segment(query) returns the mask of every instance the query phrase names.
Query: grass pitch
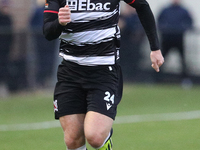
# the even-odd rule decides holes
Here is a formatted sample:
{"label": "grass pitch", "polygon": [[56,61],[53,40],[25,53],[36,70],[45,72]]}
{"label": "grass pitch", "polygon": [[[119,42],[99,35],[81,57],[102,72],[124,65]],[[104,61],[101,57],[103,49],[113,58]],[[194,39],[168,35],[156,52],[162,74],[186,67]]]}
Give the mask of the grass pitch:
{"label": "grass pitch", "polygon": [[[46,150],[53,149],[57,150],[66,149],[63,139],[63,133],[61,127],[35,130],[5,131],[1,131],[1,127],[4,125],[9,125],[33,123],[38,123],[46,121],[54,121],[53,106],[53,93],[49,92],[40,92],[38,93],[32,93],[20,95],[14,95],[8,98],[0,99],[0,150]],[[113,144],[113,150],[200,150],[200,119],[196,119],[186,120],[162,121],[153,121],[129,123],[114,124]],[[196,86],[189,90],[185,90],[177,85],[136,85],[132,84],[128,85],[124,85],[124,93],[122,101],[118,108],[118,116],[140,115],[185,112],[189,111],[200,110],[200,87]],[[92,150],[92,148],[88,146],[88,150]]]}

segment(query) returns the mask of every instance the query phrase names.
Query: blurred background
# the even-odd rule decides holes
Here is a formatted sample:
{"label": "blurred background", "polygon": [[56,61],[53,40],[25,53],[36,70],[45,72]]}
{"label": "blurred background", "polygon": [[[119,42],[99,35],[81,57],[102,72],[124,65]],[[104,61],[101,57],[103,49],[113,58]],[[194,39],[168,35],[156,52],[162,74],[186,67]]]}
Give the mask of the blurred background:
{"label": "blurred background", "polygon": [[[121,63],[125,81],[123,97],[117,112],[117,117],[113,127],[114,131],[113,142],[114,140],[114,149],[119,150],[125,149],[152,150],[200,150],[200,131],[199,127],[200,121],[200,85],[200,17],[199,0],[148,0],[153,12],[154,13],[163,54],[165,55],[165,63],[161,68],[161,72],[157,73],[151,68],[149,43],[136,13],[134,9],[121,2],[121,14],[119,22],[122,37],[121,44]],[[44,39],[42,32],[43,12],[45,0],[0,0],[0,150],[23,150],[27,149],[32,150],[66,149],[63,139],[63,133],[58,120],[54,120],[53,105],[53,91],[56,80],[56,72],[58,64],[61,60],[58,56],[58,51],[59,41],[55,40],[50,42]],[[92,149],[89,145],[87,149]]]}
{"label": "blurred background", "polygon": [[[194,85],[200,84],[200,19],[198,15],[200,11],[199,7],[200,1],[196,0],[164,0],[160,1],[154,0],[148,0],[153,12],[154,13],[160,39],[160,43],[165,57],[165,63],[162,67],[160,73],[155,73],[151,66],[150,57],[149,59],[150,49],[149,44],[146,36],[136,14],[135,10],[121,2],[121,15],[119,23],[121,30],[122,37],[121,46],[121,62],[124,75],[124,81],[128,83],[140,83],[161,84],[165,83],[180,84],[181,87],[185,89],[189,89]],[[42,32],[43,11],[45,0],[0,0],[0,85],[0,97],[6,97],[13,93],[32,91],[37,91],[43,89],[53,89],[56,81],[56,69],[60,59],[58,56],[58,49],[59,41],[55,40],[50,42],[44,39]]]}

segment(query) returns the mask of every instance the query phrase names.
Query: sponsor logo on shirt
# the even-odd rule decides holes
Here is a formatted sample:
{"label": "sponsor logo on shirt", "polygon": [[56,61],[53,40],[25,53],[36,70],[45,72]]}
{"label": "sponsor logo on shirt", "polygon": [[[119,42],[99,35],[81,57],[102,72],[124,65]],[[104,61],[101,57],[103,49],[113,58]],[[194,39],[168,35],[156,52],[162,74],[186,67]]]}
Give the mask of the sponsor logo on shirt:
{"label": "sponsor logo on shirt", "polygon": [[112,8],[110,8],[111,4],[111,2],[103,2],[105,3],[99,2],[92,2],[89,0],[67,0],[66,2],[67,6],[68,4],[71,11],[108,11]]}

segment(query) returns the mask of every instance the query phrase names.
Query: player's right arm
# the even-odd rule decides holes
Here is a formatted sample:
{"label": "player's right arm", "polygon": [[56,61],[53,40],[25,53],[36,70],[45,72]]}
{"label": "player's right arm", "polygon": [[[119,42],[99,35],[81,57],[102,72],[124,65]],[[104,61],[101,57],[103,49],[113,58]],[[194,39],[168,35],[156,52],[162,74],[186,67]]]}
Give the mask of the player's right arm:
{"label": "player's right arm", "polygon": [[65,25],[71,21],[70,16],[70,10],[68,6],[61,6],[59,0],[47,0],[45,5],[44,16],[43,32],[47,40],[51,40],[55,39],[59,37],[63,30]]}

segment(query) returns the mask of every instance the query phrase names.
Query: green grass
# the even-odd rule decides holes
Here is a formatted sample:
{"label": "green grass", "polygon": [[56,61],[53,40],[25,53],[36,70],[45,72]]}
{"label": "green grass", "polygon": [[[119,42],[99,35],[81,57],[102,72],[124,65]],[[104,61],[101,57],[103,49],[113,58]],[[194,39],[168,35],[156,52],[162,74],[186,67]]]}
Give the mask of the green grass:
{"label": "green grass", "polygon": [[30,94],[19,95],[15,95],[5,99],[0,100],[0,113],[1,115],[0,124],[8,124],[25,123],[38,122],[48,120],[52,120],[54,115],[52,110],[53,106],[53,97],[51,93],[38,93],[40,94],[28,93]]}
{"label": "green grass", "polygon": [[[200,150],[200,119],[195,119],[193,120],[171,121],[150,122],[146,122],[123,124],[113,124],[114,132],[113,136],[114,150]],[[200,110],[200,103],[199,99],[200,95],[200,87],[196,86],[189,90],[185,90],[177,85],[129,85],[125,85],[123,98],[118,108],[118,116],[133,115],[155,114],[187,111]],[[54,120],[53,107],[53,97],[51,92],[45,93],[39,92],[41,93],[32,93],[21,95],[16,95],[6,98],[0,99],[0,125],[11,124],[29,123],[49,121]],[[63,139],[63,133],[61,128],[52,128],[48,129],[35,130],[21,131],[0,131],[0,150],[48,150],[53,149],[57,150],[66,149]],[[91,146],[87,148],[91,150]]]}
{"label": "green grass", "polygon": [[200,132],[199,125],[200,121],[198,120],[191,120],[189,121],[180,121],[160,122],[156,122],[140,123],[130,124],[116,125],[114,126],[116,131],[113,136],[113,141],[117,141],[114,144],[114,149],[119,150],[125,149],[134,150],[199,150],[200,148]]}
{"label": "green grass", "polygon": [[200,109],[200,97],[199,99],[200,93],[200,87],[194,87],[190,90],[185,90],[180,87],[182,86],[170,85],[127,85],[124,87],[124,91],[123,98],[119,107],[118,115],[142,114],[162,113],[175,112],[198,110]]}

